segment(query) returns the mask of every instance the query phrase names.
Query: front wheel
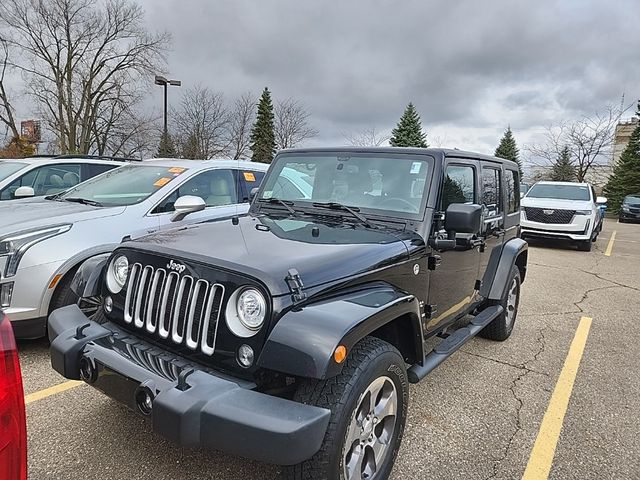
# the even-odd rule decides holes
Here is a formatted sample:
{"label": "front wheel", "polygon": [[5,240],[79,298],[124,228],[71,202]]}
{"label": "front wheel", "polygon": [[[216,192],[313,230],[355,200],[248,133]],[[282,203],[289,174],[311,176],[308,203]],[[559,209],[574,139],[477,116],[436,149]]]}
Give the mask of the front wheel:
{"label": "front wheel", "polygon": [[342,371],[338,376],[323,381],[304,380],[298,388],[295,399],[302,403],[323,407],[331,410],[330,422],[320,450],[310,459],[297,465],[283,469],[283,478],[290,480],[314,479],[341,480],[385,480],[389,476],[400,446],[406,421],[408,402],[408,384],[405,365],[402,355],[391,345],[377,338],[367,337],[353,347],[349,354]]}
{"label": "front wheel", "polygon": [[591,252],[593,242],[590,238],[590,240],[581,241],[578,245],[578,250],[587,252]]}

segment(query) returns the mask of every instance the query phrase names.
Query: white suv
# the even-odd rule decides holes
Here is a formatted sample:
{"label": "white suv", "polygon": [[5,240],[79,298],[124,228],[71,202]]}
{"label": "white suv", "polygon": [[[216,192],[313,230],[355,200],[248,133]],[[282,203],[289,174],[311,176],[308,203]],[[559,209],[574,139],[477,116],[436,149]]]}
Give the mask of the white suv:
{"label": "white suv", "polygon": [[593,243],[602,229],[602,214],[599,206],[606,203],[606,198],[596,196],[595,191],[592,186],[586,183],[558,182],[543,181],[535,184],[526,194],[521,202],[522,206],[521,219],[522,237],[533,237],[571,240],[577,242],[579,250],[590,251]]}

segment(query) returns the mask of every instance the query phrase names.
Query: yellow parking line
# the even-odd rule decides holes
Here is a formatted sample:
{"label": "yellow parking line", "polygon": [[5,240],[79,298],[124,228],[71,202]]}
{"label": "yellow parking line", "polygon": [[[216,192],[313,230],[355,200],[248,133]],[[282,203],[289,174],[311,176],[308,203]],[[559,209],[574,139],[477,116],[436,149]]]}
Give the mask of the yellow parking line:
{"label": "yellow parking line", "polygon": [[26,405],[56,394],[63,392],[81,385],[85,382],[71,380],[30,394],[25,396],[25,403]]}
{"label": "yellow parking line", "polygon": [[605,256],[611,256],[612,251],[617,231],[613,231],[613,232],[607,246],[607,248],[605,252]]}
{"label": "yellow parking line", "polygon": [[522,480],[547,480],[554,457],[557,444],[559,438],[578,369],[585,347],[592,321],[590,317],[582,317],[575,334],[546,412],[544,416]]}

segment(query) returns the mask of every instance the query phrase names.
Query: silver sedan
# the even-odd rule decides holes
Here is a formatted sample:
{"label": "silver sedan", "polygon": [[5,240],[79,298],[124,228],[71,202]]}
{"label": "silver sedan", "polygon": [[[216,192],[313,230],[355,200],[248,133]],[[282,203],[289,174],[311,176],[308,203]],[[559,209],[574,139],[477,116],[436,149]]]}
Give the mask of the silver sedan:
{"label": "silver sedan", "polygon": [[37,338],[45,335],[45,320],[51,310],[75,302],[75,295],[68,287],[77,268],[88,258],[110,252],[125,237],[133,238],[199,221],[226,218],[247,212],[251,189],[258,186],[267,168],[264,164],[226,160],[193,161],[168,159],[147,161],[123,166],[93,178],[62,193],[34,203],[6,202],[0,206],[0,305],[11,319],[17,338]]}

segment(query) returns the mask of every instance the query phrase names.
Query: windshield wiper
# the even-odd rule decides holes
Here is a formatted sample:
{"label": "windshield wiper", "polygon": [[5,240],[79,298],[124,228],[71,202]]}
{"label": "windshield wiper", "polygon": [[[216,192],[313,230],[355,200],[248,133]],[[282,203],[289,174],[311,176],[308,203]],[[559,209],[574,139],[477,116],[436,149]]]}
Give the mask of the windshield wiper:
{"label": "windshield wiper", "polygon": [[276,197],[271,197],[269,198],[259,198],[258,201],[262,203],[277,204],[284,206],[291,214],[295,214],[297,212],[290,206],[294,205],[294,202],[286,200],[283,200]]}
{"label": "windshield wiper", "polygon": [[79,203],[86,205],[94,206],[99,207],[103,207],[103,204],[99,202],[93,200],[77,197],[66,197],[62,199],[65,201]]}
{"label": "windshield wiper", "polygon": [[340,210],[345,211],[349,213],[358,220],[365,226],[369,228],[376,228],[369,221],[366,217],[359,213],[357,213],[361,210],[357,207],[350,207],[337,202],[314,202],[312,205],[315,207],[326,208],[336,210]]}

